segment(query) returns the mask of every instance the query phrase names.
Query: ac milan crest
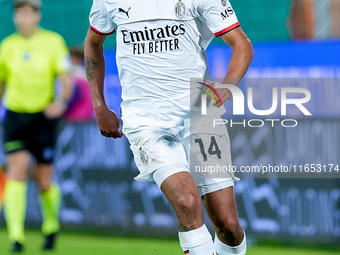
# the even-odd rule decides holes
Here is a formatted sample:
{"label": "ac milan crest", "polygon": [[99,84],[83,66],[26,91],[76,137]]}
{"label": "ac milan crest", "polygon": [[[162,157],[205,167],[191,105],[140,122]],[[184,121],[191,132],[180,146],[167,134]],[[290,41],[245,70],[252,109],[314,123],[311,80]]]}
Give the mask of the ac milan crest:
{"label": "ac milan crest", "polygon": [[181,1],[183,0],[179,0],[176,5],[175,8],[175,13],[178,18],[180,18],[180,19],[184,17],[186,10],[186,8],[183,2]]}
{"label": "ac milan crest", "polygon": [[148,156],[145,150],[141,149],[143,148],[141,146],[139,150],[140,152],[140,157],[143,164],[146,165],[148,164]]}

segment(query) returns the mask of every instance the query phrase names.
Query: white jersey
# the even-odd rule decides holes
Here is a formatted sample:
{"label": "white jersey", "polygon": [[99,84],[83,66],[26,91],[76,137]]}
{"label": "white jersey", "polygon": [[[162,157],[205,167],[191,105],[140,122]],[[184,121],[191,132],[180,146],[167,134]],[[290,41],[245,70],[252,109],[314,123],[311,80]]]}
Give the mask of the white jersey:
{"label": "white jersey", "polygon": [[209,74],[205,51],[213,37],[226,33],[239,26],[236,15],[228,0],[145,0],[141,1],[131,0],[94,0],[90,16],[90,26],[93,31],[102,35],[111,34],[117,30],[117,63],[120,80],[122,87],[122,97],[123,101],[121,105],[124,128],[134,128],[142,126],[161,127],[174,127],[183,124],[184,119],[190,117],[190,79],[209,79]]}

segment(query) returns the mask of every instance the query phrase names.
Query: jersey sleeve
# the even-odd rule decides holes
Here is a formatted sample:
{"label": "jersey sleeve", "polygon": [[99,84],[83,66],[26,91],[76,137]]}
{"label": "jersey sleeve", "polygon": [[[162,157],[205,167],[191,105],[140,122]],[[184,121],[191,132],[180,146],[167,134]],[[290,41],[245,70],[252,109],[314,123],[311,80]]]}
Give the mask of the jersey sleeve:
{"label": "jersey sleeve", "polygon": [[109,35],[114,33],[115,31],[115,25],[113,21],[110,18],[107,12],[104,1],[102,0],[93,0],[93,3],[89,17],[90,25],[90,29],[96,33],[102,35]]}
{"label": "jersey sleeve", "polygon": [[63,38],[59,35],[57,35],[57,37],[54,41],[56,44],[54,49],[55,49],[53,60],[54,64],[54,72],[57,76],[61,74],[70,72],[71,70],[71,65],[69,52],[66,44]]}
{"label": "jersey sleeve", "polygon": [[240,26],[237,17],[233,8],[228,0],[208,0],[210,1],[203,0],[199,0],[198,5],[198,11],[201,16],[206,23],[209,28],[214,34],[215,36],[219,36],[224,34]]}
{"label": "jersey sleeve", "polygon": [[7,71],[6,56],[6,52],[7,52],[4,48],[4,43],[3,43],[1,44],[0,45],[0,82],[5,83],[7,79]]}

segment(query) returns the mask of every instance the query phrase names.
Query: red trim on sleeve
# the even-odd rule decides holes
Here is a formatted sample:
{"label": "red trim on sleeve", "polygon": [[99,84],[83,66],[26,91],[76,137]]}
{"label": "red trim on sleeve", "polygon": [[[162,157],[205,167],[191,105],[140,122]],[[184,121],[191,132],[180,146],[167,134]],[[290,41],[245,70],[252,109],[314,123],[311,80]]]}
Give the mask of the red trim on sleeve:
{"label": "red trim on sleeve", "polygon": [[107,33],[103,33],[99,31],[90,25],[90,29],[94,32],[100,35],[109,35],[113,34],[116,30],[115,28],[112,32]]}
{"label": "red trim on sleeve", "polygon": [[216,37],[228,32],[235,28],[240,26],[239,22],[236,23],[216,33],[213,34],[216,36]]}

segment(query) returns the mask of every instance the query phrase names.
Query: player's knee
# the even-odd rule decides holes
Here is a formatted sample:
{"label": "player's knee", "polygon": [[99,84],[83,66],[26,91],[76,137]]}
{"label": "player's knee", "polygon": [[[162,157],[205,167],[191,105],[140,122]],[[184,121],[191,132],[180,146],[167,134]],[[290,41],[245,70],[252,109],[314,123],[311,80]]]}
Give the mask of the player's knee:
{"label": "player's knee", "polygon": [[181,212],[185,214],[189,214],[197,212],[200,208],[201,204],[200,203],[200,198],[194,192],[186,191],[188,192],[184,192],[179,195],[177,203],[179,208]]}
{"label": "player's knee", "polygon": [[231,242],[238,240],[243,233],[242,227],[240,225],[238,219],[233,218],[229,217],[227,215],[223,217],[219,217],[215,223],[216,228],[216,232],[221,236],[227,239],[233,241]]}

